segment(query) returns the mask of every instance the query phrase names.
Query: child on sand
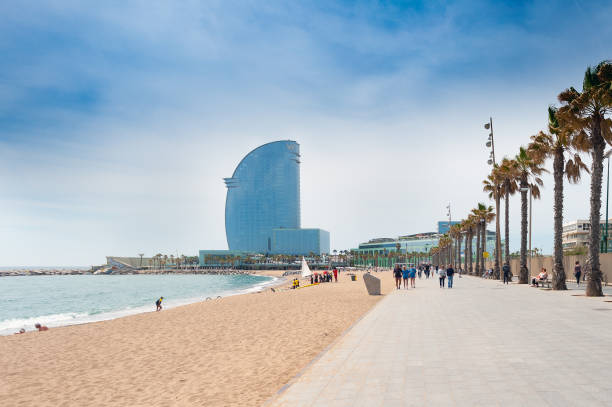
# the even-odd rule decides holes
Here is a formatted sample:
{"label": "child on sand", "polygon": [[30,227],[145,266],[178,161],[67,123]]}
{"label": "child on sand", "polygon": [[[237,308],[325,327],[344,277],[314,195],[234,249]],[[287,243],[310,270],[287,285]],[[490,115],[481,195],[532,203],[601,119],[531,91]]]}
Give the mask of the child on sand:
{"label": "child on sand", "polygon": [[160,297],[156,302],[156,311],[158,311],[162,310],[162,301],[164,297]]}

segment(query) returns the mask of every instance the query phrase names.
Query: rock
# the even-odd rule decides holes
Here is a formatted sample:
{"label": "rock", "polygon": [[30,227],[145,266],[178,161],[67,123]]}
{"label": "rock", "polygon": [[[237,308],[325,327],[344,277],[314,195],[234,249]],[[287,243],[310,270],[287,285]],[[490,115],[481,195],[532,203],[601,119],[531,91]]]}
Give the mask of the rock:
{"label": "rock", "polygon": [[367,273],[363,275],[363,280],[364,282],[369,295],[380,295],[381,293],[381,282],[379,278],[375,277],[368,273]]}

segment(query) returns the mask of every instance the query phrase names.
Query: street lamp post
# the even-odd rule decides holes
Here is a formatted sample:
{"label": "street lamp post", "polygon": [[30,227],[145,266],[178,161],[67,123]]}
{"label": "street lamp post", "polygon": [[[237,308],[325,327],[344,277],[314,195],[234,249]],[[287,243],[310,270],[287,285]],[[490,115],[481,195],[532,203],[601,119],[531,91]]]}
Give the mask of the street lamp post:
{"label": "street lamp post", "polygon": [[[490,121],[484,125],[484,129],[490,130],[490,132],[486,146],[491,148],[490,158],[487,163],[495,168],[496,166],[494,146],[494,137],[493,128],[492,117],[490,117]],[[495,259],[499,266],[501,263],[501,239],[500,232],[499,221],[498,217],[499,213],[496,213],[496,229],[495,234],[496,232],[495,240],[496,238],[495,247]],[[499,190],[496,186],[494,196],[496,203],[496,205],[499,200]],[[502,279],[501,272],[498,278]],[[496,208],[498,212],[500,208]],[[486,242],[486,235],[485,240]]]}
{"label": "street lamp post", "polygon": [[488,164],[495,166],[495,160],[494,143],[493,126],[492,121],[492,117],[490,117],[490,121],[484,125],[484,129],[490,130],[490,134],[488,136],[488,141],[486,142],[486,146],[491,148],[490,159],[489,157]]}

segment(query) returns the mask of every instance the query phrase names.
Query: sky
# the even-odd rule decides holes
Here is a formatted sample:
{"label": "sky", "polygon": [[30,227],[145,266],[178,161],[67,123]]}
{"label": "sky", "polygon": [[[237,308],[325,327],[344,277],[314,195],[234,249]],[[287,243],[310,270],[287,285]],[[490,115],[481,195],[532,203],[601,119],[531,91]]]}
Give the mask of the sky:
{"label": "sky", "polygon": [[[105,263],[106,255],[129,256],[158,253],[196,255],[199,249],[226,249],[224,211],[226,192],[222,178],[230,176],[242,157],[260,144],[283,139],[297,140],[301,147],[301,226],[330,230],[332,250],[350,249],[372,238],[433,231],[450,201],[453,219],[462,219],[479,202],[490,202],[481,187],[488,172],[485,122],[493,117],[496,157],[511,156],[547,123],[546,107],[556,102],[556,94],[571,85],[580,88],[586,67],[612,57],[612,3],[580,1],[310,1],[122,1],[92,2],[42,0],[35,2],[1,2],[0,12],[0,266],[95,265]],[[533,246],[552,252],[552,177],[547,174],[541,200],[533,203]],[[566,185],[565,220],[589,217],[589,174],[577,185]],[[520,197],[511,198],[510,250],[519,250]]]}

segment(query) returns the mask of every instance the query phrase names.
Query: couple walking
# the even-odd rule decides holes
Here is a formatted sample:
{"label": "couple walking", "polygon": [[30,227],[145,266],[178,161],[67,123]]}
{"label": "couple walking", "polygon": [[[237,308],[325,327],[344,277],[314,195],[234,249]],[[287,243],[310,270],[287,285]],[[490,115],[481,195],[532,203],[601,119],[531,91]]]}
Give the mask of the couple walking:
{"label": "couple walking", "polygon": [[448,279],[448,288],[452,288],[453,286],[453,279],[455,272],[454,268],[450,263],[447,268],[441,267],[438,272],[439,276],[440,286],[440,288],[444,288],[445,283],[445,279]]}

